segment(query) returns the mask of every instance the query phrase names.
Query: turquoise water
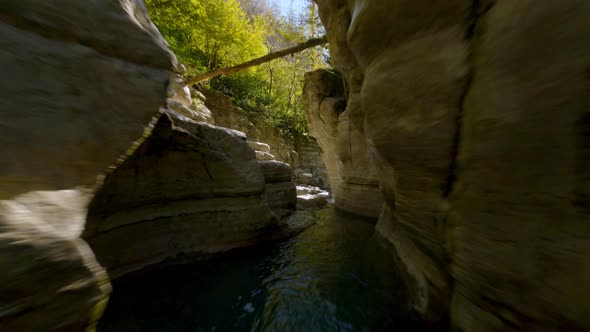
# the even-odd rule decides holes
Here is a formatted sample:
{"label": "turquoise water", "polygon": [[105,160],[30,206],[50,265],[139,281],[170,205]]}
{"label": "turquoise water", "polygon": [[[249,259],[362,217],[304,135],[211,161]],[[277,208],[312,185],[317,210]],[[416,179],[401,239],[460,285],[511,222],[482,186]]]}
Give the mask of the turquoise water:
{"label": "turquoise water", "polygon": [[406,294],[392,258],[374,238],[374,224],[365,220],[343,216],[330,209],[318,211],[318,224],[300,235],[285,242],[240,252],[223,258],[187,265],[169,267],[125,276],[114,283],[114,292],[98,328],[99,332],[120,331],[368,331],[421,331],[420,327],[406,308]]}

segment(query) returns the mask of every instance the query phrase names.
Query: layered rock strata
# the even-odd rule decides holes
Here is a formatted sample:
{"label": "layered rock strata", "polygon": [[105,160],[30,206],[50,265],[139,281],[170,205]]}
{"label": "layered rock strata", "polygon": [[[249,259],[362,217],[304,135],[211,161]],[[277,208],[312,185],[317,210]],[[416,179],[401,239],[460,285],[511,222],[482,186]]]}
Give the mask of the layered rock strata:
{"label": "layered rock strata", "polygon": [[[279,218],[291,215],[295,208],[295,187],[291,180],[291,171],[289,165],[275,161],[258,162],[253,151],[248,145],[245,134],[237,131],[193,121],[172,111],[166,111],[157,122],[150,135],[135,152],[107,176],[91,202],[84,236],[95,252],[100,263],[107,268],[110,276],[115,278],[125,273],[165,261],[181,260],[186,257],[198,257],[242,247],[265,241],[279,227]],[[284,210],[279,215],[275,214],[275,209]]]}
{"label": "layered rock strata", "polygon": [[265,179],[265,189],[262,195],[263,201],[272,209],[295,210],[296,206],[296,196],[297,194],[295,185],[292,180],[293,174],[290,166],[285,163],[277,161],[259,161],[259,164]]}
{"label": "layered rock strata", "polygon": [[590,45],[579,36],[589,33],[590,2],[580,0],[554,1],[449,1],[434,3],[425,1],[385,0],[365,1],[317,0],[321,18],[327,29],[333,63],[342,71],[349,87],[348,108],[355,98],[361,112],[348,114],[351,126],[363,132],[385,201],[377,229],[392,244],[406,270],[414,307],[429,321],[445,325],[449,316],[452,328],[458,331],[555,330],[590,330],[590,287],[584,286],[590,278],[590,237],[588,125]]}
{"label": "layered rock strata", "polygon": [[383,201],[374,164],[370,161],[362,127],[351,121],[351,116],[360,112],[360,108],[358,91],[349,92],[347,102],[343,88],[344,84],[341,76],[329,70],[319,70],[305,74],[304,96],[306,113],[310,135],[316,138],[322,150],[322,158],[326,167],[328,177],[337,208],[350,213],[367,217],[378,218]]}

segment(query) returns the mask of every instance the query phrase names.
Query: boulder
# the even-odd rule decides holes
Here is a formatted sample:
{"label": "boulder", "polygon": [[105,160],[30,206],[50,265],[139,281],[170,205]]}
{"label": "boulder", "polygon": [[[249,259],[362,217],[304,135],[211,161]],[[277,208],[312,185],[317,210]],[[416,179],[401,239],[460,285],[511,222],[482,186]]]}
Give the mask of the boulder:
{"label": "boulder", "polygon": [[204,102],[200,99],[196,98],[193,98],[193,103],[191,109],[199,114],[201,117],[205,118],[205,122],[209,123],[210,124],[215,124],[214,117],[213,119],[212,113],[206,106]]}
{"label": "boulder", "polygon": [[297,208],[300,210],[310,210],[320,209],[324,207],[327,203],[331,202],[333,203],[330,199],[330,193],[317,187],[311,186],[303,186],[299,185],[296,187],[297,191]]}
{"label": "boulder", "polygon": [[257,150],[255,150],[256,159],[262,161],[268,161],[275,160],[275,156],[269,153]]}
{"label": "boulder", "polygon": [[297,195],[320,195],[324,197],[330,197],[330,193],[318,187],[310,186],[305,186],[299,185],[296,187],[297,191]]}
{"label": "boulder", "polygon": [[259,151],[269,153],[271,152],[270,146],[269,145],[265,143],[259,142],[248,141],[249,146],[253,149]]}
{"label": "boulder", "polygon": [[326,196],[319,194],[314,195],[312,194],[308,194],[302,195],[297,196],[297,210],[315,210],[323,208],[328,202]]}
{"label": "boulder", "polygon": [[169,71],[176,63],[164,40],[150,20],[142,1],[7,0],[0,3],[0,66],[5,70],[0,85],[0,146],[3,156],[0,168],[0,301],[0,331],[71,331],[92,330],[106,303],[110,289],[108,277],[85,242],[79,237],[83,227],[90,191],[70,188],[93,187],[99,174],[126,152],[143,133],[146,125],[165,101]]}
{"label": "boulder", "polygon": [[[312,123],[329,125],[331,135],[349,130],[348,139],[336,139],[335,153],[343,173],[347,171],[346,161],[362,164],[374,177],[349,173],[339,181],[377,179],[384,201],[376,230],[389,241],[403,267],[414,308],[436,327],[464,331],[542,331],[590,329],[590,288],[584,286],[590,278],[590,223],[590,199],[588,126],[590,46],[580,36],[590,31],[587,18],[590,14],[590,2],[579,0],[557,2],[519,1],[476,1],[458,0],[439,2],[401,0],[347,1],[318,0],[319,14],[328,34],[332,63],[340,69],[348,87],[347,110],[335,119],[334,114]],[[313,98],[311,115],[321,114],[321,98]],[[343,194],[334,189],[335,201],[351,207],[356,201],[339,199]],[[362,158],[355,150],[368,152],[368,158]]]}
{"label": "boulder", "polygon": [[310,185],[313,183],[314,179],[313,174],[311,173],[304,172],[300,172],[299,174],[298,172],[296,179],[297,183],[305,185]]}
{"label": "boulder", "polygon": [[140,145],[136,151],[107,176],[90,204],[84,236],[94,251],[100,263],[107,268],[110,276],[115,278],[128,272],[166,261],[179,261],[186,258],[198,257],[254,244],[267,239],[269,231],[277,227],[277,218],[261,198],[265,188],[264,175],[243,133],[193,121],[166,110],[157,122],[150,136]]}
{"label": "boulder", "polygon": [[191,90],[182,78],[176,73],[170,73],[170,83],[168,89],[168,98],[166,103],[167,109],[172,110],[192,120],[214,124],[211,112],[205,105],[205,100],[203,95],[195,89],[191,89],[198,94],[196,94],[197,98],[191,98]]}
{"label": "boulder", "polygon": [[293,177],[293,173],[289,164],[283,162],[277,161],[258,161],[264,176],[266,183],[291,182]]}
{"label": "boulder", "polygon": [[167,100],[167,107],[168,109],[177,113],[192,120],[199,122],[210,122],[210,115],[205,112],[198,112],[194,110],[191,106],[187,106],[178,102],[174,100]]}
{"label": "boulder", "polygon": [[0,282],[2,286],[0,290],[0,328],[7,331],[78,331],[95,325],[106,304],[111,288],[106,272],[98,265],[92,252],[84,241],[78,238],[84,224],[85,208],[89,194],[74,190],[47,192],[29,192],[9,201],[0,201]]}
{"label": "boulder", "polygon": [[265,187],[262,197],[263,201],[272,209],[276,209],[295,210],[297,201],[297,196],[294,182],[289,181],[287,182],[267,183]]}
{"label": "boulder", "polygon": [[80,185],[93,186],[97,176],[129,148],[131,142],[141,136],[145,126],[165,100],[165,93],[173,56],[168,50],[165,42],[149,18],[142,1],[137,0],[109,1],[5,0],[0,6],[2,17],[0,21],[0,49],[7,50],[0,53],[0,67],[5,68],[4,79],[0,81],[0,103],[2,128],[0,132],[0,149],[5,156],[0,172],[0,200],[33,190],[55,190],[68,189]]}
{"label": "boulder", "polygon": [[265,189],[262,196],[263,201],[272,209],[281,209],[289,211],[295,210],[296,204],[296,189],[295,185],[292,181],[293,174],[289,165],[285,163],[277,161],[258,161],[265,179]]}
{"label": "boulder", "polygon": [[311,194],[312,192],[312,187],[308,186],[303,186],[300,185],[296,186],[297,191],[297,195],[304,195]]}

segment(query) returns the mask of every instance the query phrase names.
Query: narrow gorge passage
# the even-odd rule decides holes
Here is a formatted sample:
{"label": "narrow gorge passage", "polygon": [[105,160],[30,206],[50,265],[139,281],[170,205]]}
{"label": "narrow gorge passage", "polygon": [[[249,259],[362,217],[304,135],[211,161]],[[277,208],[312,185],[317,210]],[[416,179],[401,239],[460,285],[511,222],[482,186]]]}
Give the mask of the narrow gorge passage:
{"label": "narrow gorge passage", "polygon": [[215,260],[130,274],[114,282],[114,291],[107,309],[98,327],[98,332],[213,331],[422,331],[421,327],[407,311],[406,295],[391,255],[374,237],[374,224],[369,220],[345,216],[329,208],[317,212],[318,224],[298,236],[282,243],[243,251]]}
{"label": "narrow gorge passage", "polygon": [[501,332],[508,331],[590,331],[590,42],[590,0],[533,1],[310,0],[0,0],[0,20],[0,152],[0,332],[367,331]]}

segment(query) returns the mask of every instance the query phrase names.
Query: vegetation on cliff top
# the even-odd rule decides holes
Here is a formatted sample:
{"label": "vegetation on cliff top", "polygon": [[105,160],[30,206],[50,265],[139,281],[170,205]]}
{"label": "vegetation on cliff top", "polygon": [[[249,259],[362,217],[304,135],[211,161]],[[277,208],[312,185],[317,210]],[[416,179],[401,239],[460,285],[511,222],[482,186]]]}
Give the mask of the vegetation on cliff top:
{"label": "vegetation on cliff top", "polygon": [[[146,0],[151,17],[180,60],[187,68],[185,75],[189,77],[220,68],[233,66],[261,56],[305,41],[323,35],[323,31],[313,2],[309,1],[307,14],[297,17],[296,15],[282,16],[264,0]],[[207,82],[207,87],[224,93],[233,97],[234,102],[252,114],[262,113],[266,125],[279,128],[287,135],[293,135],[307,131],[302,102],[302,86],[305,72],[326,66],[323,47],[319,46],[228,76],[219,76]]]}

